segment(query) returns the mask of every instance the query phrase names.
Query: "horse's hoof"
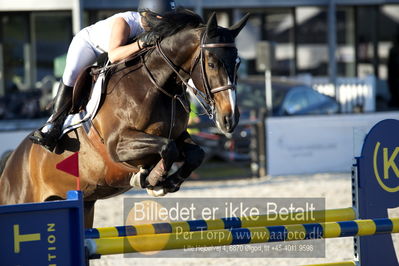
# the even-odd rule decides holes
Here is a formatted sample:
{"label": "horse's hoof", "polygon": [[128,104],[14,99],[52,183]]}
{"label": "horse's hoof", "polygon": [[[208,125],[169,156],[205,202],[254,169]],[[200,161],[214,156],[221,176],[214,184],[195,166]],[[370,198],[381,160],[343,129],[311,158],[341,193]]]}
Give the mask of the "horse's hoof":
{"label": "horse's hoof", "polygon": [[164,188],[160,187],[156,187],[153,189],[148,189],[148,188],[146,189],[148,194],[151,196],[156,197],[161,197],[166,195],[167,193]]}
{"label": "horse's hoof", "polygon": [[163,184],[164,189],[166,193],[173,193],[179,191],[180,188],[185,179],[180,176],[180,172],[176,171],[175,173],[169,176],[168,177],[166,181]]}
{"label": "horse's hoof", "polygon": [[166,191],[168,193],[174,193],[180,190],[181,185],[177,185],[179,186],[170,187],[172,188],[167,188]]}

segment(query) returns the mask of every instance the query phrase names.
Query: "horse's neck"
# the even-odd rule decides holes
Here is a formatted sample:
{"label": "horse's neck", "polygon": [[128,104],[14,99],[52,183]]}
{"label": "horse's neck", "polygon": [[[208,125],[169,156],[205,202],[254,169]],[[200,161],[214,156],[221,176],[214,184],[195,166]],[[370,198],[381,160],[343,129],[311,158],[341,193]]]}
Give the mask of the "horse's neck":
{"label": "horse's neck", "polygon": [[[180,34],[179,33],[165,39],[161,44],[161,48],[164,53],[171,61],[178,70],[184,69],[187,73],[188,72],[196,50],[198,46],[199,38],[197,35],[199,35],[196,31],[192,30],[188,30]],[[167,81],[174,72],[171,66],[167,63],[158,50],[155,50],[148,59],[148,64],[156,68],[156,71],[162,71],[163,73],[167,73],[167,75],[164,75],[163,83]]]}

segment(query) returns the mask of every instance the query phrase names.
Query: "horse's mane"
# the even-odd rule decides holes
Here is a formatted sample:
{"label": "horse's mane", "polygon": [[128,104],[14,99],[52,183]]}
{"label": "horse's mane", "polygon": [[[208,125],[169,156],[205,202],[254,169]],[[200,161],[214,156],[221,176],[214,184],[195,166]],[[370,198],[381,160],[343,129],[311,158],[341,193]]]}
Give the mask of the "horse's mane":
{"label": "horse's mane", "polygon": [[[184,29],[189,28],[187,29],[197,28],[205,23],[201,17],[190,10],[183,8],[178,8],[176,12],[170,13],[165,14],[162,19],[157,22],[155,26],[152,30],[152,34],[153,33],[157,34],[162,39],[173,35],[179,32]],[[151,33],[149,32],[144,34]]]}

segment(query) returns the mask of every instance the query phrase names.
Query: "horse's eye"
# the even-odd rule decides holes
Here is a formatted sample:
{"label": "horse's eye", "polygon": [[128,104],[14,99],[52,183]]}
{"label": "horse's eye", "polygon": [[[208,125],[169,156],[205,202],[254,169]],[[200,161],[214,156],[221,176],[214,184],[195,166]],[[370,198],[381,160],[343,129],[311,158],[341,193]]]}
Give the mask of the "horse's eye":
{"label": "horse's eye", "polygon": [[209,68],[214,69],[215,67],[216,66],[212,63],[208,63]]}

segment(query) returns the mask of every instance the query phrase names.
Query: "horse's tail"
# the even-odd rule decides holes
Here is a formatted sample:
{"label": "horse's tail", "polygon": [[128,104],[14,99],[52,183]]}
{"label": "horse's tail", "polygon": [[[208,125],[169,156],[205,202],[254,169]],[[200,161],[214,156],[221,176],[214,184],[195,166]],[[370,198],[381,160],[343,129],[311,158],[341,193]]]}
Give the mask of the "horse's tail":
{"label": "horse's tail", "polygon": [[6,151],[1,155],[0,160],[0,177],[3,172],[5,168],[6,163],[7,161],[11,155],[13,151],[14,150],[8,150]]}

